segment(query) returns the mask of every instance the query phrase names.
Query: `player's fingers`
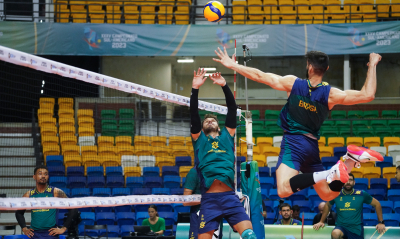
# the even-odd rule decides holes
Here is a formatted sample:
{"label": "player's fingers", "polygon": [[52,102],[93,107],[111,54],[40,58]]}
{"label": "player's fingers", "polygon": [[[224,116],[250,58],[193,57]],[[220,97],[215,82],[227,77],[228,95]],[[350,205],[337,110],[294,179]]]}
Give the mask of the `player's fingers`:
{"label": "player's fingers", "polygon": [[221,62],[221,61],[222,60],[218,59],[213,58],[214,61],[222,63]]}
{"label": "player's fingers", "polygon": [[216,55],[220,58],[222,58],[222,57],[218,51],[216,49],[215,51]]}
{"label": "player's fingers", "polygon": [[206,77],[204,77],[203,80],[203,82],[208,78]]}
{"label": "player's fingers", "polygon": [[228,55],[226,49],[226,47],[224,47],[224,51],[225,55]]}
{"label": "player's fingers", "polygon": [[235,60],[236,56],[235,52],[232,56],[232,60]]}
{"label": "player's fingers", "polygon": [[221,55],[224,56],[224,54],[220,48],[218,46],[218,50]]}

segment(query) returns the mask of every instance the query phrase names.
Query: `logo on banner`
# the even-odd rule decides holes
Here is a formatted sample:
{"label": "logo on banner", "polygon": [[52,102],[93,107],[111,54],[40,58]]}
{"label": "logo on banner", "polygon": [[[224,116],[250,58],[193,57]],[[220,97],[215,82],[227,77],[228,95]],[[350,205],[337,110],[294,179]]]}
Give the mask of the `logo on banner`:
{"label": "logo on banner", "polygon": [[100,77],[99,76],[95,76],[95,80],[100,81],[101,81]]}
{"label": "logo on banner", "polygon": [[52,64],[51,65],[51,69],[53,70],[57,70],[57,67]]}
{"label": "logo on banner", "polygon": [[360,33],[360,32],[357,28],[351,27],[349,27],[348,30],[349,36],[350,34],[349,39],[352,43],[354,48],[356,48],[362,46],[364,45],[359,41],[364,41],[365,39],[366,38],[361,38]]}
{"label": "logo on banner", "polygon": [[136,87],[135,86],[131,86],[131,90],[136,91]]}
{"label": "logo on banner", "polygon": [[92,76],[88,74],[87,73],[87,77],[88,79],[92,78]]}
{"label": "logo on banner", "polygon": [[27,62],[26,61],[26,57],[24,56],[20,56],[20,60],[23,61]]}
{"label": "logo on banner", "polygon": [[66,72],[66,68],[64,67],[60,67],[60,71],[65,72]]}
{"label": "logo on banner", "polygon": [[93,48],[99,48],[100,42],[101,44],[101,40],[98,36],[97,33],[88,27],[85,27],[84,30],[84,40],[88,43],[90,51],[91,50],[93,50]]}
{"label": "logo on banner", "polygon": [[15,58],[15,55],[14,55],[10,53],[8,54],[10,59],[13,58]]}
{"label": "logo on banner", "polygon": [[83,77],[84,75],[84,74],[81,70],[80,72],[79,70],[78,75]]}
{"label": "logo on banner", "polygon": [[47,69],[47,63],[46,62],[42,62],[41,65],[42,67],[46,67]]}
{"label": "logo on banner", "polygon": [[234,43],[232,39],[231,40],[230,35],[221,29],[218,28],[216,31],[217,40],[219,44],[223,47],[230,48],[229,44],[230,44]]}
{"label": "logo on banner", "polygon": [[105,78],[103,78],[103,82],[106,83],[108,80]]}
{"label": "logo on banner", "polygon": [[2,50],[0,50],[0,55],[4,55],[4,51]]}

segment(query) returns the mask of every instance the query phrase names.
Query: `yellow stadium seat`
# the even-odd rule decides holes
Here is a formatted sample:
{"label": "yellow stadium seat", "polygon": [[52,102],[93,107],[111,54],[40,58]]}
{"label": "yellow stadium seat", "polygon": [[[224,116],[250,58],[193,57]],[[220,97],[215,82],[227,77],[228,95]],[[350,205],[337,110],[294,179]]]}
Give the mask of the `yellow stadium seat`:
{"label": "yellow stadium seat", "polygon": [[155,147],[153,146],[162,146],[166,147],[167,140],[166,136],[152,136],[151,138],[150,136],[151,146]]}
{"label": "yellow stadium seat", "polygon": [[94,127],[79,127],[78,129],[79,137],[86,136],[94,136],[95,134],[95,132]]}
{"label": "yellow stadium seat", "polygon": [[364,168],[360,167],[362,168],[356,168],[354,167],[351,171],[351,172],[354,176],[356,178],[363,178],[364,172]]}
{"label": "yellow stadium seat", "polygon": [[368,167],[375,167],[375,162],[373,161],[368,161],[370,162],[361,163],[361,167],[365,168]]}
{"label": "yellow stadium seat", "polygon": [[185,178],[188,173],[193,167],[191,166],[180,166],[179,169],[179,176],[183,178],[184,176]]}
{"label": "yellow stadium seat", "polygon": [[58,101],[59,109],[62,109],[67,108],[72,109],[73,107],[73,98],[58,98]]}
{"label": "yellow stadium seat", "polygon": [[247,157],[247,146],[241,146],[240,149],[240,153],[238,150],[237,155],[239,156],[243,156]]}
{"label": "yellow stadium seat", "polygon": [[193,147],[192,137],[188,136],[190,137],[185,137],[185,144],[186,146],[190,146]]}
{"label": "yellow stadium seat", "polygon": [[186,146],[178,145],[173,145],[171,153],[174,158],[178,156],[188,156],[189,154],[188,150]]}
{"label": "yellow stadium seat", "polygon": [[265,24],[279,24],[280,22],[279,18],[280,12],[278,9],[278,1],[274,0],[264,0],[264,8],[265,20]]}
{"label": "yellow stadium seat", "polygon": [[243,24],[245,23],[244,20],[247,19],[247,15],[246,6],[247,5],[246,1],[232,1],[232,13],[235,15],[232,15],[233,19],[232,24]]}
{"label": "yellow stadium seat", "polygon": [[172,151],[172,149],[170,147],[166,146],[156,146],[151,148],[153,148],[153,155],[157,157],[160,156],[167,156],[171,155]]}
{"label": "yellow stadium seat", "polygon": [[40,130],[41,136],[57,136],[57,127],[53,126],[53,127],[46,126],[48,127],[41,127]]}
{"label": "yellow stadium seat", "polygon": [[50,117],[42,117],[40,118],[39,119],[39,127],[49,127],[47,126],[51,127],[56,126],[57,122],[56,123],[56,118]]}
{"label": "yellow stadium seat", "polygon": [[[390,0],[376,0],[376,6],[378,13],[377,17],[389,17]],[[394,12],[393,9],[392,11]]]}
{"label": "yellow stadium seat", "polygon": [[358,23],[362,22],[362,13],[359,9],[358,11],[358,5],[356,4],[359,4],[358,0],[344,0],[343,4],[343,8],[347,18],[347,23]]}
{"label": "yellow stadium seat", "polygon": [[176,25],[182,25],[189,24],[189,9],[190,3],[177,1],[177,9],[174,13],[175,17],[175,21]]}
{"label": "yellow stadium seat", "polygon": [[318,141],[319,148],[320,147],[326,146],[326,137],[323,136],[322,135]]}
{"label": "yellow stadium seat", "polygon": [[260,148],[267,147],[272,147],[273,145],[273,138],[271,137],[258,137],[256,143],[256,145],[262,147]]}
{"label": "yellow stadium seat", "polygon": [[279,0],[280,10],[280,17],[282,18],[281,23],[282,24],[296,24],[296,11],[293,4],[294,4],[292,0]]}
{"label": "yellow stadium seat", "polygon": [[376,10],[374,10],[374,0],[359,0],[359,4],[363,4],[359,6],[361,13],[362,11],[363,18],[363,22],[376,22],[377,18]]}
{"label": "yellow stadium seat", "polygon": [[256,155],[263,155],[264,156],[262,153],[262,148],[259,146],[253,146],[253,153],[254,157]]}
{"label": "yellow stadium seat", "polygon": [[141,177],[141,167],[124,167],[124,171],[125,181],[127,177]]}
{"label": "yellow stadium seat", "polygon": [[388,152],[388,147],[391,145],[400,145],[400,137],[384,137],[383,141],[384,145],[387,149]]}
{"label": "yellow stadium seat", "polygon": [[154,24],[155,22],[155,8],[156,2],[151,2],[143,1],[145,2],[140,2],[141,6],[141,23],[144,24]]}
{"label": "yellow stadium seat", "polygon": [[44,97],[39,99],[39,104],[41,109],[48,108],[53,109],[55,104],[55,98],[48,98]]}
{"label": "yellow stadium seat", "polygon": [[120,24],[121,20],[121,9],[123,5],[123,3],[121,2],[108,2],[106,6],[106,11],[107,23]]}
{"label": "yellow stadium seat", "polygon": [[379,167],[366,167],[368,168],[364,168],[364,173],[363,177],[366,178],[370,179],[369,180],[369,182],[371,178],[380,178],[381,174],[381,168]]}
{"label": "yellow stadium seat", "polygon": [[135,150],[134,146],[117,146],[117,152],[116,150],[117,155],[121,156],[124,155],[133,155],[135,154]]}
{"label": "yellow stadium seat", "polygon": [[[246,137],[241,137],[239,143],[240,141],[240,146],[242,147],[243,146],[247,146]],[[254,143],[255,145],[256,140],[255,142],[255,137],[252,137],[252,143]]]}
{"label": "yellow stadium seat", "polygon": [[333,156],[333,147],[327,146],[323,147],[319,147],[320,154],[320,158],[325,157],[329,157]]}
{"label": "yellow stadium seat", "polygon": [[98,154],[98,147],[95,145],[91,145],[93,146],[81,146],[81,153],[82,157],[85,156],[97,156]]}
{"label": "yellow stadium seat", "polygon": [[106,11],[102,10],[102,2],[90,2],[90,4],[88,4],[88,10],[90,18],[90,22],[93,23],[104,23],[105,17],[105,12]]}
{"label": "yellow stadium seat", "polygon": [[149,146],[151,142],[150,137],[151,136],[139,136],[139,135],[134,137],[134,145],[137,146],[141,145],[148,146]]}
{"label": "yellow stadium seat", "polygon": [[58,114],[59,118],[74,118],[74,110],[72,109],[66,108],[62,108],[64,109],[59,109]]}
{"label": "yellow stadium seat", "polygon": [[81,118],[86,118],[84,117],[93,118],[93,110],[91,109],[78,109],[78,113],[77,115],[78,119]]}
{"label": "yellow stadium seat", "polygon": [[54,113],[53,109],[47,108],[42,108],[38,109],[38,118],[51,117],[49,118],[53,117],[53,111]]}
{"label": "yellow stadium seat", "polygon": [[327,19],[327,15],[324,14],[324,1],[318,0],[310,0],[311,11],[313,12],[314,16],[313,16],[314,18],[313,23],[315,24],[319,24],[328,23]]}
{"label": "yellow stadium seat", "polygon": [[124,11],[125,23],[128,24],[138,24],[139,20],[139,16],[138,5],[140,3],[130,2],[125,2],[124,7]]}
{"label": "yellow stadium seat", "polygon": [[[388,179],[389,183],[391,178],[395,178],[396,172],[396,167],[386,167],[381,170],[383,170],[382,174],[383,178],[384,178]],[[388,184],[389,186],[391,185],[389,184]]]}
{"label": "yellow stadium seat", "polygon": [[78,123],[79,127],[94,127],[94,118],[86,117],[82,117],[78,119]]}
{"label": "yellow stadium seat", "polygon": [[246,22],[246,24],[263,24],[264,20],[264,11],[262,10],[262,6],[263,4],[261,0],[248,0],[248,4],[247,2],[248,8],[248,13],[249,21]]}
{"label": "yellow stadium seat", "polygon": [[67,169],[67,167],[72,167],[81,166],[82,164],[82,159],[80,155],[66,155],[68,156],[64,156],[64,165]]}
{"label": "yellow stadium seat", "polygon": [[101,166],[100,156],[99,158],[99,156],[91,155],[89,156],[82,156],[82,165],[86,167],[91,166]]}
{"label": "yellow stadium seat", "polygon": [[132,145],[132,137],[130,136],[117,136],[115,139],[115,145],[118,146],[127,146],[125,145],[129,146]]}
{"label": "yellow stadium seat", "polygon": [[76,145],[77,143],[77,137],[75,136],[60,136],[60,144],[61,146],[66,145]]}
{"label": "yellow stadium seat", "polygon": [[66,0],[58,0],[53,2],[55,3],[54,8],[55,12],[56,22],[64,23],[68,23],[69,21],[70,11],[68,8],[68,1]]}
{"label": "yellow stadium seat", "polygon": [[171,156],[156,156],[156,166],[160,167],[160,173],[162,168],[164,166],[175,166],[175,158],[174,158]]}
{"label": "yellow stadium seat", "polygon": [[48,146],[44,147],[43,145],[43,155],[45,160],[48,155],[60,155],[60,147],[57,145],[50,145],[52,146]]}
{"label": "yellow stadium seat", "polygon": [[99,136],[97,140],[98,144],[99,147],[106,146],[114,146],[114,137],[110,136]]}
{"label": "yellow stadium seat", "polygon": [[153,147],[145,145],[137,145],[139,146],[135,146],[135,155],[140,156],[153,155]]}
{"label": "yellow stadium seat", "polygon": [[75,136],[75,127],[73,126],[60,126],[59,129],[59,133],[60,137],[63,136]]}
{"label": "yellow stadium seat", "polygon": [[265,157],[274,156],[279,156],[280,152],[280,147],[264,147],[263,146],[262,153]]}
{"label": "yellow stadium seat", "polygon": [[42,136],[41,138],[41,142],[43,147],[48,146],[54,145],[57,146],[59,145],[59,138],[56,136]]}
{"label": "yellow stadium seat", "polygon": [[258,167],[264,167],[266,164],[266,157],[263,155],[253,155],[253,160],[257,162],[258,163]]}
{"label": "yellow stadium seat", "polygon": [[70,126],[74,127],[75,125],[75,119],[71,117],[72,118],[59,118],[59,124],[60,128],[62,125],[62,127],[66,126]]}
{"label": "yellow stadium seat", "polygon": [[71,14],[73,18],[73,22],[76,23],[86,23],[87,21],[87,12],[85,8],[86,2],[87,1],[73,1],[71,0],[70,2],[70,6]]}
{"label": "yellow stadium seat", "polygon": [[328,146],[333,147],[331,148],[338,147],[344,147],[344,138],[342,137],[331,137],[329,138],[328,139]]}
{"label": "yellow stadium seat", "polygon": [[101,156],[106,156],[110,155],[112,156],[116,155],[116,147],[112,146],[114,147],[106,146],[102,146],[104,147],[98,147],[98,155]]}
{"label": "yellow stadium seat", "polygon": [[159,24],[172,24],[173,13],[173,9],[175,4],[174,2],[164,1],[160,1],[159,3],[159,7],[158,16]]}
{"label": "yellow stadium seat", "polygon": [[363,138],[361,137],[347,137],[346,142],[346,146],[351,145],[355,145],[361,147],[363,146]]}
{"label": "yellow stadium seat", "polygon": [[327,0],[326,3],[327,11],[327,16],[330,17],[331,17],[331,19],[329,23],[333,24],[340,23],[345,23],[346,21],[346,16],[344,10],[341,9],[341,1],[339,0]]}
{"label": "yellow stadium seat", "polygon": [[100,161],[103,167],[110,167],[117,166],[121,166],[121,157],[117,155],[105,155],[107,156],[102,156],[100,157]]}
{"label": "yellow stadium seat", "polygon": [[369,148],[372,147],[378,147],[382,144],[381,143],[380,137],[365,137],[364,140],[364,146]]}
{"label": "yellow stadium seat", "polygon": [[170,136],[168,140],[169,141],[168,145],[170,146],[175,145],[180,145],[184,146],[185,144],[185,137],[183,136]]}
{"label": "yellow stadium seat", "polygon": [[309,1],[307,0],[295,0],[294,3],[297,7],[297,11],[299,19],[298,20],[298,24],[312,24],[313,20],[313,12],[310,8]]}
{"label": "yellow stadium seat", "polygon": [[64,145],[62,148],[62,155],[66,156],[67,155],[80,155],[80,147],[77,145]]}

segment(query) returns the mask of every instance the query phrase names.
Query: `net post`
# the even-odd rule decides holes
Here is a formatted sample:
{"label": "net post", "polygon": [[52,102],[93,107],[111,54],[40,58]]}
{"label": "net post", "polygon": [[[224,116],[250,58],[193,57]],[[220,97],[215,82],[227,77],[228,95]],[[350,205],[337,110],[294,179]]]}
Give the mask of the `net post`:
{"label": "net post", "polygon": [[250,111],[246,111],[245,118],[246,116],[246,134],[247,152],[247,162],[251,162],[253,157],[253,147],[254,143],[252,141],[252,115]]}
{"label": "net post", "polygon": [[[237,156],[237,131],[234,137],[234,170],[235,174],[234,177],[235,193],[237,190]],[[236,101],[236,71],[234,71],[234,98]],[[234,59],[236,63],[236,38],[235,40],[235,45],[234,52],[235,56]]]}

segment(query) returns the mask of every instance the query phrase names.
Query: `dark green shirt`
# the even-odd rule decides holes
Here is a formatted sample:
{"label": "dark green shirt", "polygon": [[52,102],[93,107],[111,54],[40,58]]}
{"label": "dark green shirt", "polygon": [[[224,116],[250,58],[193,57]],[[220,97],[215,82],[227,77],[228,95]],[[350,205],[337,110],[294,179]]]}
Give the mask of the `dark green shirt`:
{"label": "dark green shirt", "polygon": [[[187,189],[192,190],[193,192],[193,194],[201,194],[200,185],[200,181],[196,168],[192,168],[188,173],[185,180],[184,188]],[[200,205],[196,205],[191,207],[191,211],[195,211],[196,212],[200,209]]]}
{"label": "dark green shirt", "polygon": [[332,205],[336,204],[336,215],[337,213],[336,225],[341,226],[358,235],[361,235],[361,231],[363,226],[362,218],[363,206],[364,203],[371,204],[373,197],[365,191],[361,190],[353,190],[351,194],[347,194],[342,190],[338,197],[328,203]]}
{"label": "dark green shirt", "polygon": [[[56,209],[33,209],[31,213],[31,225],[30,227],[35,230],[46,230],[52,228],[56,226]],[[55,188],[51,186],[47,186],[43,193],[38,192],[36,188],[29,191],[29,197],[33,198],[48,197],[54,197],[54,190]]]}
{"label": "dark green shirt", "polygon": [[142,225],[143,226],[150,226],[151,231],[156,232],[163,230],[163,231],[167,230],[165,228],[165,220],[163,218],[159,217],[157,221],[154,225],[150,223],[148,218],[143,220]]}

